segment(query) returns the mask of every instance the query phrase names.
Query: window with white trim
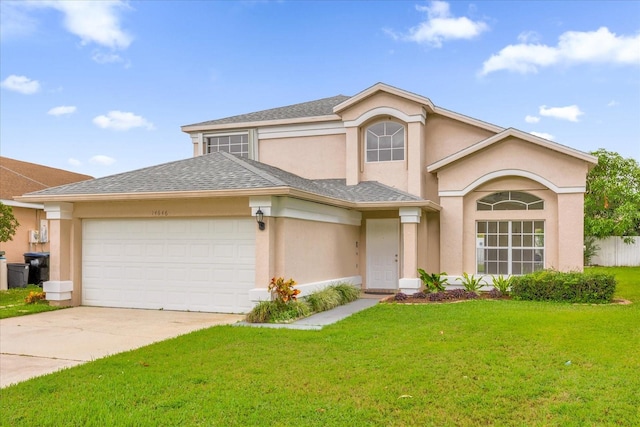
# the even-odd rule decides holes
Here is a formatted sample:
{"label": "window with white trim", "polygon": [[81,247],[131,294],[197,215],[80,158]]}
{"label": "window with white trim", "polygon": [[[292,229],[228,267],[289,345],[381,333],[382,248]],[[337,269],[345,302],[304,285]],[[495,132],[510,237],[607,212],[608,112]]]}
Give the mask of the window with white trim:
{"label": "window with white trim", "polygon": [[373,162],[393,161],[404,160],[405,142],[405,130],[404,126],[396,122],[390,121],[385,121],[376,123],[366,128],[365,134],[366,144],[366,162]]}
{"label": "window with white trim", "polygon": [[536,196],[525,192],[515,191],[505,191],[491,194],[477,201],[477,210],[480,211],[517,210],[544,210],[544,201]]}
{"label": "window with white trim", "polygon": [[216,135],[204,136],[205,146],[205,153],[210,153],[222,151],[237,155],[243,157],[249,157],[249,137],[248,133],[233,133],[235,134]]}
{"label": "window with white trim", "polygon": [[476,246],[477,274],[510,275],[516,275],[525,274],[544,269],[545,251],[545,221],[519,220],[504,220],[502,221],[476,221]]}

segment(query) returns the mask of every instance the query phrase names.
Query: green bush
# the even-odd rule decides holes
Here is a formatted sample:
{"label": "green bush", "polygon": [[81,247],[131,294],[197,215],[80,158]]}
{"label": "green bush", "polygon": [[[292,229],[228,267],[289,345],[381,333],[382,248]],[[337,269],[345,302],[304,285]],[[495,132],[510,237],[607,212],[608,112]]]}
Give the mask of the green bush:
{"label": "green bush", "polygon": [[250,323],[286,323],[300,318],[309,316],[312,311],[310,305],[305,301],[289,300],[287,303],[277,300],[271,301],[261,301],[246,315],[246,321]]}
{"label": "green bush", "polygon": [[516,299],[525,300],[552,301],[582,303],[606,303],[611,302],[616,286],[616,281],[613,275],[609,274],[597,273],[560,272],[551,270],[545,270],[526,275],[513,277],[511,283],[511,295]]}
{"label": "green bush", "polygon": [[301,318],[307,317],[314,313],[329,310],[338,306],[357,300],[360,294],[360,289],[347,283],[339,283],[315,292],[297,301],[294,294],[288,301],[284,301],[280,298],[276,298],[270,301],[261,301],[246,315],[246,321],[250,323],[286,323]]}
{"label": "green bush", "polygon": [[358,299],[360,295],[361,291],[360,289],[350,284],[346,283],[339,283],[331,286],[340,294],[341,303],[340,301],[341,305],[349,303],[354,301]]}
{"label": "green bush", "polygon": [[323,289],[315,292],[305,297],[305,300],[309,305],[314,312],[319,312],[326,311],[341,305],[341,294],[333,287],[327,287]]}

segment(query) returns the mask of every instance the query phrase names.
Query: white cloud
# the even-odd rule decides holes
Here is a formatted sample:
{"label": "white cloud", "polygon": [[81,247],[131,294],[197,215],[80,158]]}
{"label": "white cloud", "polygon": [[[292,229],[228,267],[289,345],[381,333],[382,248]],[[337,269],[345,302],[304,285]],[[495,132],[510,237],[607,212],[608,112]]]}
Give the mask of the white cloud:
{"label": "white cloud", "polygon": [[92,55],[92,60],[99,64],[124,62],[124,59],[120,55],[113,53],[107,53],[96,51]]}
{"label": "white cloud", "polygon": [[77,159],[73,158],[69,158],[67,162],[71,165],[74,166],[81,166],[82,164],[82,162]]}
{"label": "white cloud", "polygon": [[119,12],[130,7],[127,3],[119,0],[109,1],[53,1],[35,2],[42,7],[50,7],[64,13],[64,27],[71,33],[81,38],[82,44],[94,43],[114,49],[126,49],[132,41],[132,36],[121,28]]}
{"label": "white cloud", "polygon": [[529,133],[535,136],[549,140],[554,140],[555,137],[552,135],[548,133],[540,132],[531,132]]}
{"label": "white cloud", "polygon": [[507,46],[484,62],[480,75],[486,75],[494,71],[505,70],[526,73],[536,73],[540,68],[560,64],[572,65],[583,63],[601,63],[627,65],[640,65],[640,34],[633,36],[619,36],[611,32],[604,26],[595,31],[587,32],[569,31],[561,34],[557,46],[550,46],[539,44],[524,43]]}
{"label": "white cloud", "polygon": [[0,84],[3,88],[14,91],[24,94],[33,94],[39,91],[40,87],[40,83],[36,80],[32,80],[26,77],[27,76],[10,75]]}
{"label": "white cloud", "polygon": [[48,115],[59,116],[66,115],[74,113],[77,109],[75,106],[60,106],[50,109],[47,113]]}
{"label": "white cloud", "polygon": [[[79,37],[83,46],[92,43],[113,49],[125,49],[131,44],[133,37],[121,27],[120,12],[131,8],[127,2],[122,0],[91,1],[39,0],[41,1],[2,2],[3,15],[7,13],[8,17],[3,16],[2,22],[3,26],[3,35],[6,30],[4,27],[5,23],[10,25],[8,30],[14,35],[33,33],[38,23],[28,14],[31,9],[53,9],[63,13],[63,26],[69,32]],[[5,3],[9,3],[12,7],[6,7]]]}
{"label": "white cloud", "polygon": [[573,105],[564,107],[548,107],[544,105],[539,107],[539,114],[543,116],[548,117],[575,122],[579,122],[579,116],[584,114],[577,105]]}
{"label": "white cloud", "polygon": [[94,118],[93,123],[97,126],[104,129],[109,129],[121,131],[127,130],[138,127],[142,127],[151,130],[155,129],[153,124],[142,117],[130,112],[124,112],[116,110],[107,113],[107,115],[101,115]]}
{"label": "white cloud", "polygon": [[619,105],[619,102],[615,101],[617,100],[612,100],[605,106],[610,107],[614,107]]}
{"label": "white cloud", "polygon": [[540,120],[540,118],[536,116],[527,115],[525,118],[525,122],[530,123],[538,123]]}
{"label": "white cloud", "polygon": [[0,1],[0,36],[3,40],[12,37],[22,37],[34,33],[37,28],[37,21],[28,15],[23,9],[24,3],[7,1]]}
{"label": "white cloud", "polygon": [[519,34],[517,38],[522,43],[534,43],[539,41],[540,37],[540,36],[537,32],[533,31],[527,31]]}
{"label": "white cloud", "polygon": [[441,47],[443,42],[447,40],[464,39],[471,39],[477,37],[483,32],[489,29],[488,25],[481,21],[474,21],[466,17],[454,17],[451,13],[448,2],[435,0],[431,2],[429,6],[416,6],[416,10],[427,13],[427,19],[416,26],[409,29],[408,34],[398,34],[391,30],[385,30],[392,38],[429,45],[435,47]]}
{"label": "white cloud", "polygon": [[115,159],[105,155],[97,155],[90,158],[89,162],[93,164],[108,166],[116,162],[116,160]]}

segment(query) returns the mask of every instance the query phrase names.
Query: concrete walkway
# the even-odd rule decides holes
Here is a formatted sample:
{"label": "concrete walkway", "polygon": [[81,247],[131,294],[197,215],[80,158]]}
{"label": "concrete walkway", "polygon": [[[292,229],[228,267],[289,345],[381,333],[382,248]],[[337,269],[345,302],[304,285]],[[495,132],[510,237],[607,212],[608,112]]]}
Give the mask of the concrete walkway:
{"label": "concrete walkway", "polygon": [[103,357],[137,348],[211,326],[235,323],[243,319],[244,315],[167,311],[87,307],[75,307],[66,309],[5,319],[0,319],[0,388],[6,386],[65,368],[74,366]]}

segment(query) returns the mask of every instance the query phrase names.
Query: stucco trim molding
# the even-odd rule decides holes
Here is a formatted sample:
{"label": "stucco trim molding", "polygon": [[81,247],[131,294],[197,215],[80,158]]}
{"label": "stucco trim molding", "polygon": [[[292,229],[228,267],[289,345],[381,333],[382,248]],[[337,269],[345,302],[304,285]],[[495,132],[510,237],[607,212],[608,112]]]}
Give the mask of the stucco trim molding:
{"label": "stucco trim molding", "polygon": [[[298,284],[294,287],[302,292],[298,296],[303,297],[332,285],[339,283],[347,283],[360,288],[362,284],[362,276],[351,276],[349,277],[345,277],[326,280],[302,284]],[[256,288],[249,290],[249,296],[251,301],[255,303],[262,301],[270,300],[271,297],[266,287],[262,288]]]}
{"label": "stucco trim molding", "polygon": [[378,107],[364,113],[355,120],[347,121],[344,122],[344,127],[358,127],[368,120],[377,116],[392,116],[406,123],[418,122],[424,125],[426,122],[426,116],[423,114],[413,115],[409,115],[397,109],[389,107]]}
{"label": "stucco trim molding", "polygon": [[515,169],[506,169],[491,172],[477,179],[461,190],[455,190],[441,191],[438,193],[440,197],[459,197],[464,196],[479,186],[487,182],[501,177],[516,176],[527,178],[537,182],[545,186],[554,192],[558,194],[585,193],[586,189],[584,186],[578,186],[560,187],[543,177],[534,173],[527,171]]}
{"label": "stucco trim molding", "polygon": [[265,216],[270,217],[280,217],[330,223],[359,226],[361,225],[362,215],[360,212],[303,200],[286,197],[251,197],[249,203],[251,210],[252,216],[255,216],[259,207]]}
{"label": "stucco trim molding", "polygon": [[43,283],[43,290],[46,294],[46,299],[49,301],[64,301],[71,300],[72,296],[73,288],[73,281],[47,281]]}
{"label": "stucco trim molding", "polygon": [[345,134],[346,132],[342,122],[328,122],[326,123],[317,123],[302,125],[278,126],[263,128],[259,128],[257,131],[260,140],[283,138],[329,135]]}
{"label": "stucco trim molding", "polygon": [[417,207],[401,207],[399,210],[399,214],[401,218],[401,223],[420,223],[420,219],[422,214],[422,209]]}
{"label": "stucco trim molding", "polygon": [[61,202],[59,203],[45,203],[44,208],[46,214],[46,218],[50,220],[69,220],[73,218],[73,207],[74,207],[72,203]]}

